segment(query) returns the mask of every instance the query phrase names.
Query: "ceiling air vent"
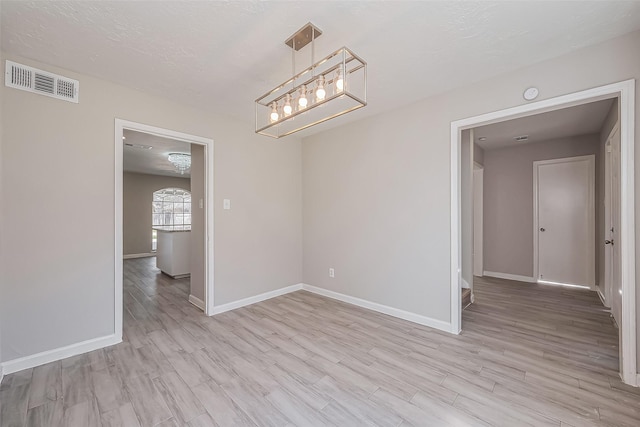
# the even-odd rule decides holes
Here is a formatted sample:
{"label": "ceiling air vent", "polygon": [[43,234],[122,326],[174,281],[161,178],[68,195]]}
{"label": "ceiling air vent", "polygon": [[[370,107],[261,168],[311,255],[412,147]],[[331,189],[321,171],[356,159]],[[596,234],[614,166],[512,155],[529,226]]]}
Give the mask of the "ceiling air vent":
{"label": "ceiling air vent", "polygon": [[71,102],[78,103],[79,97],[79,82],[75,80],[10,61],[6,61],[5,82],[6,86],[44,95]]}
{"label": "ceiling air vent", "polygon": [[528,140],[529,136],[527,135],[524,135],[520,136],[514,137],[514,140],[518,142],[523,142]]}

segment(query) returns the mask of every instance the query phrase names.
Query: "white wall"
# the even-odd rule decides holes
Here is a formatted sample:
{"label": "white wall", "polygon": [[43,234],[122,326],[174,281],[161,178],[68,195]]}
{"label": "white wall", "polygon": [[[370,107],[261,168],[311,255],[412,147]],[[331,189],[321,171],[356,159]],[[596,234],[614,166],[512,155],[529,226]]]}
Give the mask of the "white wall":
{"label": "white wall", "polygon": [[[449,157],[450,125],[452,121],[523,104],[522,91],[533,84],[540,89],[540,100],[640,76],[640,31],[623,37],[433,97],[408,106],[305,138],[303,142],[303,212],[304,236],[303,281],[307,283],[444,321],[450,322],[450,205],[449,194],[450,178]],[[640,206],[640,172],[636,176],[636,206]],[[336,267],[336,279],[328,279],[328,266]],[[636,108],[635,128],[640,130],[640,108]],[[640,149],[635,149],[636,164],[640,166]],[[636,209],[636,223],[640,224],[640,209]],[[640,256],[640,239],[636,238],[637,252]],[[636,98],[640,92],[640,83],[636,88]]]}
{"label": "white wall", "polygon": [[[1,86],[0,97],[3,104],[2,175],[3,204],[0,218],[3,229],[0,266],[2,273],[0,312],[2,328],[2,362],[114,333],[114,119],[119,118],[211,138],[215,140],[215,303],[222,304],[301,282],[301,151],[299,139],[291,138],[276,142],[254,134],[251,122],[243,123],[184,106],[111,83],[3,53],[1,57],[80,80],[80,104],[75,104]],[[222,211],[222,198],[232,198],[232,211]]]}
{"label": "white wall", "polygon": [[165,188],[181,188],[190,191],[190,180],[186,178],[164,176],[125,172],[123,176],[123,255],[151,253],[152,225],[152,212],[153,192]]}

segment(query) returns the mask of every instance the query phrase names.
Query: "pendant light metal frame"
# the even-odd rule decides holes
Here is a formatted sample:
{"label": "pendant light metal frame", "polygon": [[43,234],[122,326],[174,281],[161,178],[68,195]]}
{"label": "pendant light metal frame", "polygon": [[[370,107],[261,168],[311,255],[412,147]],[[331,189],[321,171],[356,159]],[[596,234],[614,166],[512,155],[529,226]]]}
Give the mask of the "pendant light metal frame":
{"label": "pendant light metal frame", "polygon": [[[275,138],[286,136],[366,106],[367,63],[345,46],[314,63],[315,39],[323,33],[310,22],[284,42],[292,49],[292,63],[293,75],[290,79],[266,93],[255,101],[256,121],[256,133]],[[295,52],[310,43],[312,48],[311,65],[295,75]],[[326,94],[324,99],[315,99],[317,81],[323,81]],[[295,107],[290,114],[284,114],[282,109],[286,99]],[[306,93],[307,103],[305,107],[299,106],[299,95],[302,91]],[[278,120],[270,120],[274,102],[278,113]],[[337,74],[343,78],[342,90],[336,89]]]}

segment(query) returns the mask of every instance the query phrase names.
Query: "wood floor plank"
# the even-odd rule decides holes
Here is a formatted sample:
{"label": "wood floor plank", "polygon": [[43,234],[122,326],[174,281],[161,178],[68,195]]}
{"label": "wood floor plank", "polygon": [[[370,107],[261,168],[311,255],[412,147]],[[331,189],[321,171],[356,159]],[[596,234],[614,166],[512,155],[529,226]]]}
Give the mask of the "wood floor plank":
{"label": "wood floor plank", "polygon": [[33,408],[52,401],[57,401],[62,395],[62,382],[61,363],[58,361],[39,366],[34,368],[29,393],[29,408]]}
{"label": "wood floor plank", "polygon": [[185,424],[200,415],[205,413],[205,409],[193,392],[177,373],[173,372],[169,372],[155,379],[154,383],[167,404],[173,415],[173,417],[178,423]]}
{"label": "wood floor plank", "polygon": [[128,403],[118,408],[101,414],[102,427],[140,427],[140,423],[131,403]]}
{"label": "wood floor plank", "polygon": [[156,425],[171,418],[172,414],[164,400],[156,388],[152,380],[147,374],[125,379],[126,388],[134,409],[140,422],[143,427]]}
{"label": "wood floor plank", "polygon": [[29,398],[30,383],[25,384],[13,384],[5,390],[0,391],[0,426],[7,427],[22,427],[26,420]]}

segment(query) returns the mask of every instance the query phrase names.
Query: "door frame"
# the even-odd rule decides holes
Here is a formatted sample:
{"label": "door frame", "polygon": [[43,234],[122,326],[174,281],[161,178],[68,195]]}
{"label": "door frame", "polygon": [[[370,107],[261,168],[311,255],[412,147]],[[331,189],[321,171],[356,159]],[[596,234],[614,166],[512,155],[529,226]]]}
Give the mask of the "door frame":
{"label": "door frame", "polygon": [[[603,238],[607,240],[609,232],[609,224],[611,215],[610,211],[611,207],[611,203],[610,199],[611,195],[610,184],[610,168],[611,155],[608,151],[608,146],[610,146],[612,138],[618,130],[619,126],[619,121],[617,121],[607,136],[605,141],[604,162],[604,229]],[[613,313],[613,305],[612,307],[613,296],[611,278],[611,274],[606,274],[612,272],[611,259],[612,255],[611,252],[605,249],[604,280],[604,289],[600,288],[600,292],[604,291],[603,296],[605,306],[611,308]]]}
{"label": "door frame", "polygon": [[539,227],[539,204],[538,167],[542,165],[587,161],[589,165],[589,208],[589,220],[588,229],[590,245],[589,244],[590,257],[592,260],[592,268],[589,275],[593,285],[588,288],[594,291],[596,290],[595,281],[595,262],[596,260],[595,247],[595,155],[588,155],[564,158],[536,161],[533,162],[533,243],[534,247],[533,256],[533,277],[535,282],[539,282],[539,235],[538,231]]}
{"label": "door frame", "polygon": [[123,158],[124,148],[123,133],[125,129],[204,146],[205,156],[205,193],[206,197],[205,230],[206,235],[205,244],[205,314],[209,316],[213,314],[214,300],[214,150],[214,143],[213,139],[188,134],[158,127],[116,118],[115,123],[115,141],[114,145],[115,155],[115,225],[114,229],[115,237],[115,282],[114,329],[118,339],[122,340],[123,324],[123,188]]}
{"label": "door frame", "polygon": [[[484,218],[483,212],[484,176],[484,166],[474,161],[474,167],[472,172],[473,178],[473,262],[473,276],[483,277],[484,273],[483,240],[484,240],[483,230]],[[476,205],[476,182],[479,182],[479,190],[480,196],[478,204],[479,206]],[[476,275],[476,262],[479,262],[480,266],[479,275]],[[476,253],[476,239],[479,240],[479,251]],[[472,300],[474,299],[473,288],[473,283],[472,286]],[[480,225],[480,227],[475,226]]]}
{"label": "door frame", "polygon": [[451,255],[450,259],[451,321],[451,332],[458,335],[461,330],[461,315],[462,311],[460,294],[461,272],[461,179],[460,175],[461,167],[461,134],[463,130],[546,112],[606,99],[619,98],[621,141],[621,223],[620,236],[622,296],[622,314],[621,337],[622,359],[620,363],[622,381],[633,386],[638,384],[636,353],[635,229],[634,160],[635,103],[635,79],[623,81],[538,101],[450,122],[450,157],[451,165],[450,210],[451,214],[450,233]]}

